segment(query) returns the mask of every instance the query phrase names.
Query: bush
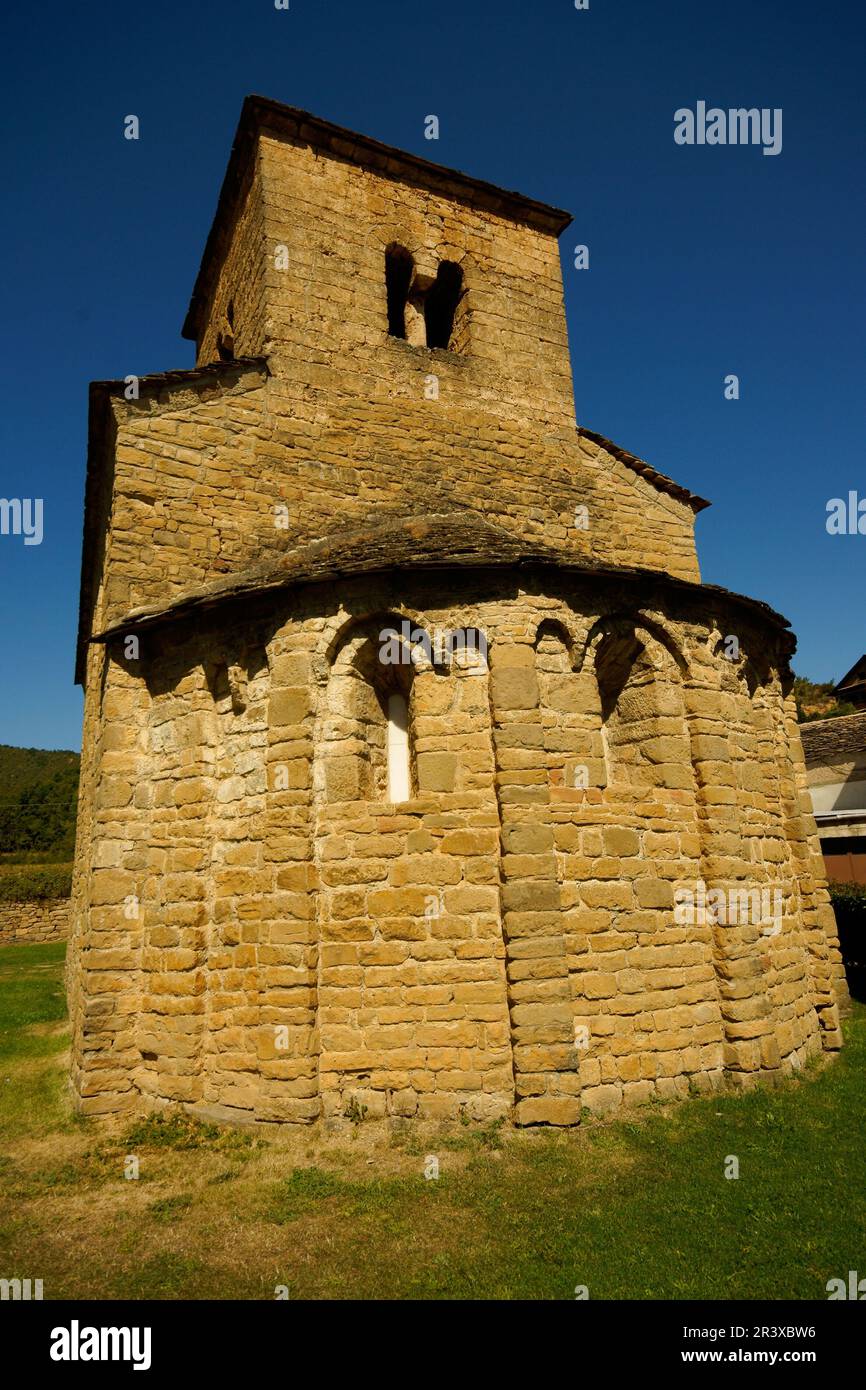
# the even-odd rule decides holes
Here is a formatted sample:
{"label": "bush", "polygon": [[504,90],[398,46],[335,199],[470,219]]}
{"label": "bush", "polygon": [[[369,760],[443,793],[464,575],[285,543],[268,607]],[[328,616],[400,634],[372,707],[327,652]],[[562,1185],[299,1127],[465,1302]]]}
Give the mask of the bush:
{"label": "bush", "polygon": [[75,847],[58,845],[47,849],[31,850],[14,850],[7,852],[0,851],[0,874],[6,866],[62,864],[67,866],[73,857]]}
{"label": "bush", "polygon": [[858,999],[866,998],[866,886],[853,883],[832,882],[829,887],[839,933],[840,947],[851,993]]}
{"label": "bush", "polygon": [[0,901],[17,902],[52,900],[67,898],[71,893],[72,868],[70,864],[19,866],[13,870],[0,873]]}

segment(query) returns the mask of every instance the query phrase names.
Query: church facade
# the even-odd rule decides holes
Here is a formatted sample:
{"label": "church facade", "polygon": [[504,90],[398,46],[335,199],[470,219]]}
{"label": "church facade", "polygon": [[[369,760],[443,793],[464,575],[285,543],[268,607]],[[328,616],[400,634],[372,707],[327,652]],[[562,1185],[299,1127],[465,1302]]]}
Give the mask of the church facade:
{"label": "church facade", "polygon": [[701,584],[693,531],[703,500],[575,420],[558,248],[568,215],[260,98],[247,98],[183,333],[197,344],[196,368],[92,385],[78,666],[85,697],[81,795],[68,974],[73,1033],[72,1086],[81,1112],[104,1115],[177,1102],[211,1118],[307,1123],[350,1114],[570,1125],[582,1115],[790,1072],[839,1043],[845,981],[806,781],[788,663],[795,644],[787,622],[762,603]]}

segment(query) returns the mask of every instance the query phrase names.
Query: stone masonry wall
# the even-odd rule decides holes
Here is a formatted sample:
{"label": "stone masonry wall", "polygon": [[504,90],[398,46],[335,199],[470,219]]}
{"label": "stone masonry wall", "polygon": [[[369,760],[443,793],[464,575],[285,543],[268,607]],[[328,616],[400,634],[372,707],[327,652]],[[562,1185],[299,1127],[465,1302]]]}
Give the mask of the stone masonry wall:
{"label": "stone masonry wall", "polygon": [[[112,484],[104,505],[105,555],[95,554],[93,631],[102,631],[137,606],[165,604],[193,588],[344,525],[390,515],[422,515],[470,509],[512,533],[600,563],[644,567],[698,580],[693,508],[678,490],[659,488],[596,439],[576,430],[558,243],[551,233],[469,204],[458,188],[442,193],[316,150],[305,140],[265,131],[250,162],[232,221],[209,253],[214,269],[198,350],[199,367],[218,361],[228,330],[236,357],[263,354],[268,365],[220,363],[212,370],[141,381],[139,399],[127,400],[125,382],[105,386],[109,425],[95,466]],[[419,268],[432,272],[445,259],[458,263],[464,274],[466,334],[459,351],[431,349],[388,336],[384,253],[394,241],[407,246]]]}
{"label": "stone masonry wall", "polygon": [[[152,633],[139,662],[125,660],[121,643],[109,652],[104,697],[85,738],[101,750],[77,935],[75,1064],[82,1109],[96,1113],[173,1099],[209,1114],[302,1122],[347,1113],[489,1118],[509,1114],[521,1123],[575,1124],[583,1107],[598,1111],[796,1068],[818,1050],[837,1047],[844,978],[806,788],[793,707],[773,663],[773,631],[706,592],[666,594],[663,582],[637,606],[629,589],[599,580],[521,574],[519,591],[507,574],[448,580],[430,575],[345,581],[246,606],[243,624],[229,614]],[[378,756],[369,683],[398,677],[368,663],[379,632],[405,618],[428,632],[474,627],[489,641],[489,668],[419,657],[408,674],[414,784],[410,801],[392,806],[377,793],[366,763]],[[727,922],[710,913],[683,921],[677,894],[710,892],[778,895],[778,912]],[[720,635],[738,630],[744,656],[734,664],[721,653]]]}
{"label": "stone masonry wall", "polygon": [[[704,503],[575,421],[558,243],[564,216],[255,99],[247,104],[185,331],[197,336],[198,368],[142,380],[133,400],[124,381],[93,387],[79,658],[86,709],[68,967],[75,1095],[82,1112],[101,1115],[176,1101],[202,1115],[300,1123],[364,1114],[574,1125],[582,1114],[788,1072],[838,1043],[845,986],[790,690],[791,635],[769,610],[700,586],[693,517]],[[445,350],[390,336],[385,252],[397,245],[429,288],[445,261],[463,273],[458,328]],[[480,633],[488,659],[437,650],[436,633]],[[401,748],[410,794],[389,802],[389,746]],[[406,622],[400,660],[384,660],[382,632]],[[194,620],[164,610],[205,589],[209,597]],[[140,607],[152,618],[130,631]]]}
{"label": "stone masonry wall", "polygon": [[70,927],[70,905],[68,899],[57,901],[0,902],[0,945],[15,942],[37,943],[64,940],[68,936]]}
{"label": "stone masonry wall", "polygon": [[[304,405],[285,396],[283,382],[239,366],[231,375],[143,391],[139,402],[125,402],[120,391],[111,397],[117,432],[115,477],[101,592],[91,623],[96,633],[119,621],[134,607],[166,604],[209,582],[258,564],[265,557],[334,529],[336,515],[344,525],[387,516],[425,515],[472,508],[507,531],[598,563],[644,567],[696,580],[692,509],[637,475],[602,446],[572,430],[555,441],[540,440],[532,422],[522,432],[477,413],[453,417],[446,392],[437,400],[379,405],[363,400]],[[422,380],[413,361],[405,362],[389,379]],[[396,342],[395,351],[424,352]]]}

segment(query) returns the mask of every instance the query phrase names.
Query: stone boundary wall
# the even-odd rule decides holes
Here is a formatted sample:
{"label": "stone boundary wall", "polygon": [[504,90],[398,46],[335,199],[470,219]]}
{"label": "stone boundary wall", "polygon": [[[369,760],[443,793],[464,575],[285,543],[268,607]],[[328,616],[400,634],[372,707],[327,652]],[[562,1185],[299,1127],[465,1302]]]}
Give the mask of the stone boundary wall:
{"label": "stone boundary wall", "polygon": [[70,899],[0,903],[0,945],[10,944],[14,942],[37,943],[64,940],[68,937],[70,921]]}

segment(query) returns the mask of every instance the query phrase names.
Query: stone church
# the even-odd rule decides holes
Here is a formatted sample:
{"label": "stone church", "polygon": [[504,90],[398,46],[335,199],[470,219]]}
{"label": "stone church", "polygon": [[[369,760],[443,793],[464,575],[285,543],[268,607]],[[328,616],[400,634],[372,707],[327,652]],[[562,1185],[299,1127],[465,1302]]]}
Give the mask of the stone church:
{"label": "stone church", "polygon": [[92,384],[77,676],[87,695],[69,982],[74,1035],[72,1086],[81,1112],[100,1115],[178,1103],[208,1118],[304,1123],[343,1116],[493,1119],[570,1126],[582,1115],[786,1073],[839,1046],[845,978],[806,783],[788,662],[796,645],[787,622],[765,604],[700,582],[693,521],[707,502],[575,419],[558,240],[568,214],[256,96],[245,104],[183,331],[198,347],[196,368]]}

